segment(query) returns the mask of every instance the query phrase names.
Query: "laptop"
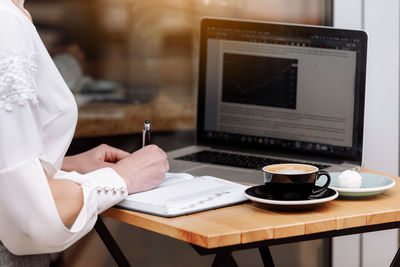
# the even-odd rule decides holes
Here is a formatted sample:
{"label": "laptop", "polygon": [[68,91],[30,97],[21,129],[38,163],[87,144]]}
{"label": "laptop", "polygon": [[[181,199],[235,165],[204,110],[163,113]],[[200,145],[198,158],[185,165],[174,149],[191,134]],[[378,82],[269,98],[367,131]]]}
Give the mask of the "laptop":
{"label": "laptop", "polygon": [[327,171],[340,171],[359,168],[362,164],[363,134],[367,41],[367,35],[364,31],[339,29],[328,27],[210,18],[206,18],[201,21],[196,144],[169,152],[170,172],[186,172],[196,176],[209,175],[237,182],[259,184],[264,183],[261,170],[263,166],[278,163],[302,163],[311,164]]}

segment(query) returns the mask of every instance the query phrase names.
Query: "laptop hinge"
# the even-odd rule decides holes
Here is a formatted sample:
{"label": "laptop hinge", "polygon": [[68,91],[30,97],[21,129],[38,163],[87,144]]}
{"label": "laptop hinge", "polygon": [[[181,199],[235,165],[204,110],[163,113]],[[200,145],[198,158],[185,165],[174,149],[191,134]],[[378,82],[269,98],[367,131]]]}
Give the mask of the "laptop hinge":
{"label": "laptop hinge", "polygon": [[[267,151],[258,149],[250,148],[246,148],[230,147],[218,145],[212,145],[211,148],[216,150],[220,150],[232,152],[236,152],[246,154],[250,154],[255,156],[272,157],[283,158],[287,158],[302,161],[313,161],[326,163],[331,164],[341,164],[346,161],[341,159],[333,158],[329,158],[321,156],[311,155],[287,153],[283,152],[273,151]],[[357,165],[361,165],[358,163],[352,162],[352,164]]]}

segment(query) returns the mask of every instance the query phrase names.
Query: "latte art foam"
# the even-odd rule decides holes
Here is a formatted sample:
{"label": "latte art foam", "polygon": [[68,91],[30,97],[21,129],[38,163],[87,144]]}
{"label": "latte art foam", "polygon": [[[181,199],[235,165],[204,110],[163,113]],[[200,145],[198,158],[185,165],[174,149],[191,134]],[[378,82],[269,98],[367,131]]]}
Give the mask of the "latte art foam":
{"label": "latte art foam", "polygon": [[266,166],[263,169],[264,171],[272,173],[281,174],[295,175],[300,174],[311,173],[319,170],[315,167],[310,165],[302,164],[292,164],[288,163],[290,164],[278,164]]}
{"label": "latte art foam", "polygon": [[277,173],[282,174],[301,174],[307,172],[306,170],[298,169],[291,167],[287,167],[287,168],[277,171]]}

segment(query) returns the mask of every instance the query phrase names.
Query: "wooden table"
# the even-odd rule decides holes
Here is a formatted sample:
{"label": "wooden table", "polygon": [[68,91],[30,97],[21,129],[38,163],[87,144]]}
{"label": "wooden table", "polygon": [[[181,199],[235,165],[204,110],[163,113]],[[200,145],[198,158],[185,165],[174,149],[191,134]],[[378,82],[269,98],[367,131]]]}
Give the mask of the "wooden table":
{"label": "wooden table", "polygon": [[[315,209],[306,211],[282,211],[272,210],[253,203],[249,203],[172,218],[166,218],[115,208],[105,211],[102,215],[139,227],[190,243],[200,255],[217,254],[212,266],[237,266],[231,254],[232,251],[253,248],[259,248],[264,264],[270,266],[274,266],[268,247],[273,245],[324,238],[389,229],[400,228],[400,178],[386,175],[396,180],[396,186],[375,197],[361,200],[353,200],[337,199]],[[391,266],[400,266],[400,256],[398,251]],[[379,174],[383,174],[364,169],[361,171]]]}

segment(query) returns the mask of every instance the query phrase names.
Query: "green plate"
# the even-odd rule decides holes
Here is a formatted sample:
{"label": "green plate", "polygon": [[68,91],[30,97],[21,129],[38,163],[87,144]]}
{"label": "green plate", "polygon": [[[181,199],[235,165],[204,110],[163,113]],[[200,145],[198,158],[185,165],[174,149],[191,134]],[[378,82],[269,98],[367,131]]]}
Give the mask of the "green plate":
{"label": "green plate", "polygon": [[[395,185],[395,181],[391,178],[384,176],[369,173],[359,172],[362,177],[362,184],[360,188],[347,188],[339,187],[337,181],[339,176],[342,172],[332,172],[328,174],[330,174],[331,178],[331,183],[329,187],[337,191],[340,197],[353,198],[359,198],[370,197],[381,193]],[[320,186],[325,184],[327,178],[323,175],[315,184]]]}

